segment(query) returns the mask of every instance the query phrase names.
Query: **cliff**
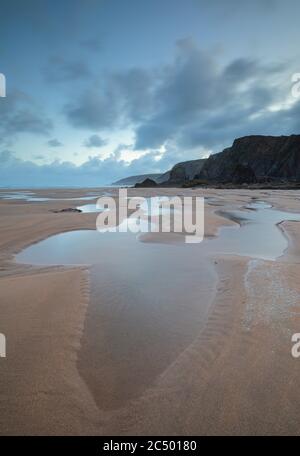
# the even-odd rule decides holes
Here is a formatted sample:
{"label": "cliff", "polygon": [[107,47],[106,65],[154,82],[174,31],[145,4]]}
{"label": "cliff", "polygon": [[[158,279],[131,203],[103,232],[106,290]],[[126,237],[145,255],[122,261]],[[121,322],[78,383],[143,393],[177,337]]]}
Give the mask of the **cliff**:
{"label": "cliff", "polygon": [[274,183],[287,184],[300,183],[300,135],[282,136],[271,136],[253,135],[235,139],[232,146],[206,159],[199,159],[177,163],[171,170],[163,174],[133,176],[116,182],[117,185],[132,185],[143,182],[148,177],[158,184],[165,186],[184,185],[188,186],[200,184],[232,184],[236,185]]}
{"label": "cliff", "polygon": [[278,136],[248,136],[236,139],[232,146],[217,154],[211,155],[205,162],[199,173],[195,173],[195,178],[209,181],[240,184],[247,183],[280,181],[293,182],[300,181],[300,135]]}
{"label": "cliff", "polygon": [[174,166],[170,171],[170,176],[167,184],[174,184],[183,183],[191,180],[197,175],[201,172],[203,166],[204,166],[206,159],[196,159],[198,160],[193,160],[179,163]]}
{"label": "cliff", "polygon": [[144,181],[146,178],[151,179],[158,183],[166,181],[169,177],[169,173],[166,173],[162,174],[147,174],[131,176],[121,179],[111,184],[113,185],[122,186],[120,185],[129,186],[137,184],[135,183],[140,183]]}

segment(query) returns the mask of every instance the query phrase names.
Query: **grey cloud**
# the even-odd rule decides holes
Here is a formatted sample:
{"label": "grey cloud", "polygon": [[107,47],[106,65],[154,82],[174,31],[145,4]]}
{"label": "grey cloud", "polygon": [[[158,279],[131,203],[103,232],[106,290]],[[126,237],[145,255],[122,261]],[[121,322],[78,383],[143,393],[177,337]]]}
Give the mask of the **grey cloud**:
{"label": "grey cloud", "polygon": [[135,148],[139,150],[139,149],[156,148],[160,147],[166,140],[173,136],[174,131],[176,130],[176,126],[170,122],[168,122],[166,118],[161,118],[163,119],[156,118],[139,126],[136,131],[136,139]]}
{"label": "grey cloud", "polygon": [[84,146],[90,148],[98,147],[102,147],[107,144],[107,141],[96,134],[92,135],[84,142]]}
{"label": "grey cloud", "polygon": [[15,91],[7,94],[6,98],[1,99],[0,108],[0,115],[1,119],[0,130],[0,136],[2,141],[8,140],[15,137],[18,133],[34,133],[44,135],[48,135],[52,128],[52,121],[46,117],[40,108],[35,103],[32,99],[23,92],[19,91]]}
{"label": "grey cloud", "polygon": [[[219,65],[217,55],[202,50],[190,39],[184,39],[177,42],[176,55],[172,62],[161,67],[147,70],[139,68],[103,75],[101,79],[63,109],[72,126],[100,131],[126,126],[134,129],[136,138],[135,149],[155,149],[166,143],[174,142],[183,147],[219,147],[234,139],[233,133],[238,136],[248,134],[247,127],[254,132],[262,131],[262,126],[276,134],[285,133],[288,126],[284,121],[278,131],[272,128],[280,117],[286,118],[287,112],[268,113],[264,116],[260,116],[261,111],[287,97],[289,92],[291,65],[288,72],[283,62],[275,62],[265,63],[255,59],[241,58],[235,59],[226,65]],[[266,125],[264,118],[268,119],[271,125]]]}
{"label": "grey cloud", "polygon": [[127,150],[133,150],[133,145],[123,144],[121,143],[115,148],[112,154],[112,158],[113,157],[117,160],[119,160],[121,156],[122,151]]}
{"label": "grey cloud", "polygon": [[46,165],[38,165],[31,161],[27,161],[16,158],[12,152],[8,151],[4,151],[0,153],[0,181],[3,186],[9,185],[13,182],[18,182],[18,186],[43,186],[47,185],[52,186],[62,185],[83,186],[100,186],[105,184],[109,184],[117,179],[125,177],[130,174],[141,174],[145,169],[149,172],[160,172],[160,165],[155,159],[157,154],[149,153],[142,157],[133,161],[130,165],[126,162],[122,160],[117,160],[114,154],[103,160],[99,157],[91,157],[79,167],[70,162],[62,162],[57,160],[50,164]]}
{"label": "grey cloud", "polygon": [[63,110],[71,125],[75,127],[90,129],[90,130],[111,129],[117,126],[120,122],[121,102],[116,91],[111,88],[113,87],[105,87],[95,84],[95,85],[86,90],[80,96],[76,101],[73,101],[65,105]]}
{"label": "grey cloud", "polygon": [[181,138],[178,138],[177,145],[182,148],[191,148],[201,144],[205,144],[210,148],[216,152],[231,145],[234,138],[249,135],[259,134],[264,135],[274,135],[299,133],[300,127],[300,101],[291,108],[292,109],[272,112],[270,111],[264,111],[256,117],[251,117],[251,112],[240,111],[236,110],[231,112],[226,113],[225,111],[220,114],[218,118],[214,118],[200,125],[194,125],[189,128]]}
{"label": "grey cloud", "polygon": [[47,143],[49,146],[54,148],[63,146],[63,144],[58,140],[54,138],[55,139],[49,139],[51,140],[47,141]]}
{"label": "grey cloud", "polygon": [[[155,101],[156,111],[144,122],[139,124],[136,129],[136,149],[156,147],[168,140],[180,140],[181,145],[197,146],[210,146],[216,142],[217,130],[228,124],[228,119],[234,119],[236,124],[229,126],[238,133],[244,131],[245,123],[250,123],[250,118],[271,104],[289,95],[287,85],[278,83],[278,75],[282,79],[288,81],[288,77],[283,73],[283,67],[274,64],[262,65],[256,61],[245,59],[239,59],[232,62],[224,68],[219,67],[212,56],[208,56],[196,47],[192,42],[186,40],[178,44],[178,54],[174,62],[167,68],[159,86],[155,93]],[[208,122],[215,125],[215,130],[206,128]],[[226,142],[227,135],[224,130],[225,135],[218,144]],[[192,136],[195,141],[191,141],[191,131],[196,132]]]}
{"label": "grey cloud", "polygon": [[7,149],[6,149],[0,152],[0,161],[1,167],[4,166],[11,165],[14,163],[15,159],[14,153],[11,151]]}
{"label": "grey cloud", "polygon": [[69,61],[64,58],[56,56],[51,58],[50,59],[47,66],[44,69],[44,75],[46,80],[53,83],[62,82],[74,81],[84,79],[90,76],[90,71],[88,67],[84,61]]}
{"label": "grey cloud", "polygon": [[12,115],[7,123],[7,127],[6,132],[9,133],[32,132],[33,133],[47,134],[50,130],[52,125],[51,121],[46,119],[41,118],[40,113],[33,112],[28,109],[22,109]]}
{"label": "grey cloud", "polygon": [[224,75],[225,78],[231,80],[239,82],[245,78],[249,78],[249,76],[255,76],[259,68],[257,61],[249,59],[243,58],[238,58],[233,61],[225,68]]}
{"label": "grey cloud", "polygon": [[153,103],[153,93],[155,85],[154,75],[152,71],[146,70],[139,68],[132,68],[124,72],[111,74],[111,78],[113,89],[118,92],[119,96],[123,98],[123,105],[124,115],[128,117],[133,122],[137,122],[144,119],[149,109],[154,108]]}
{"label": "grey cloud", "polygon": [[137,68],[133,68],[123,72],[116,72],[109,74],[104,74],[98,81],[94,83],[72,102],[68,103],[64,106],[64,112],[69,122],[76,127],[95,130],[100,130],[111,129],[126,125],[133,122],[138,122],[144,120],[153,101],[152,91],[153,89],[153,80],[152,73],[142,69]]}

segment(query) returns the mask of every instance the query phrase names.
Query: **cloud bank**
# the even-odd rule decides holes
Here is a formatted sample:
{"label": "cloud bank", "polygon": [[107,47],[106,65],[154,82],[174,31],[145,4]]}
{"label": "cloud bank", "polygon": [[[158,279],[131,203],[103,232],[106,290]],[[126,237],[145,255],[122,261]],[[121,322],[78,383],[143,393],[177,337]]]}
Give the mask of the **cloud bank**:
{"label": "cloud bank", "polygon": [[[209,151],[217,152],[230,145],[236,137],[252,134],[277,135],[299,133],[300,101],[291,98],[291,74],[295,71],[289,62],[262,62],[258,59],[241,57],[222,64],[217,53],[204,51],[190,39],[184,39],[177,42],[174,58],[169,63],[149,68],[134,67],[121,71],[103,72],[99,75],[91,75],[87,65],[80,61],[68,61],[57,58],[51,61],[51,70],[47,71],[47,80],[55,85],[79,79],[84,83],[69,93],[63,103],[62,113],[70,127],[86,132],[87,138],[82,145],[88,149],[107,147],[110,133],[116,135],[120,129],[127,129],[133,133],[134,145],[120,144],[105,160],[99,156],[89,157],[80,167],[69,161],[55,161],[47,166],[30,161],[23,160],[11,151],[10,142],[22,133],[49,136],[53,131],[53,122],[33,100],[23,92],[15,90],[0,102],[0,143],[3,147],[0,156],[0,177],[2,186],[16,182],[20,185],[103,185],[126,176],[142,173],[164,172],[177,162],[206,156]],[[122,150],[137,151],[142,155],[129,163],[122,159]],[[47,145],[54,148],[64,146],[57,138],[47,140]],[[96,42],[82,43],[96,50]],[[43,149],[36,157],[43,157]]]}
{"label": "cloud bank", "polygon": [[0,181],[2,187],[16,186],[21,187],[68,186],[85,186],[90,187],[95,186],[108,185],[116,180],[131,174],[142,174],[146,168],[151,173],[160,172],[160,166],[159,161],[155,161],[155,158],[159,158],[158,154],[149,153],[140,158],[133,160],[130,164],[122,159],[117,161],[114,154],[104,160],[99,157],[89,157],[88,160],[78,167],[71,162],[55,161],[48,165],[39,165],[29,160],[27,161],[17,158],[13,152],[9,150],[3,150],[0,154]]}
{"label": "cloud bank", "polygon": [[297,120],[292,118],[298,109],[295,104],[287,109],[272,109],[272,107],[283,103],[290,96],[290,87],[291,65],[287,72],[285,63],[263,63],[258,60],[247,58],[238,58],[225,65],[218,64],[218,55],[201,50],[190,38],[177,42],[175,59],[162,67],[150,69],[135,68],[122,72],[103,75],[72,101],[65,105],[64,112],[68,121],[73,127],[98,131],[115,130],[122,127],[133,128],[135,135],[135,149],[142,150],[157,148],[171,142],[184,150],[197,147],[212,148],[216,151],[232,142],[235,137],[250,134],[281,134],[294,132],[297,127]]}

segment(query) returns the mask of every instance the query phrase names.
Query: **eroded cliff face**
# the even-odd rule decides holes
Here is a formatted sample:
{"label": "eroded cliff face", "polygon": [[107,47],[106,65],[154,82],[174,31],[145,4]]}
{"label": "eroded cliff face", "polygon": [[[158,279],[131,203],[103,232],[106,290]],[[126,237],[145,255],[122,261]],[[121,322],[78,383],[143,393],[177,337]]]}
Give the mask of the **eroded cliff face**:
{"label": "eroded cliff face", "polygon": [[194,181],[195,186],[200,182],[204,184],[222,183],[238,185],[270,182],[295,183],[300,183],[300,135],[282,136],[266,136],[254,135],[236,139],[231,147],[227,148],[221,152],[213,155],[206,159],[199,159],[177,163],[170,171],[160,175],[150,175],[136,176],[118,181],[117,184],[122,183],[140,183],[148,177],[160,185],[172,186],[185,184]]}
{"label": "eroded cliff face", "polygon": [[248,136],[236,139],[231,147],[226,149],[222,152],[210,156],[205,162],[199,173],[195,174],[194,178],[202,179],[210,181],[240,183],[251,183],[269,181],[280,181],[295,182],[300,181],[300,135],[292,135],[279,137],[269,136]]}
{"label": "eroded cliff face", "polygon": [[203,166],[206,160],[207,159],[199,159],[190,161],[182,162],[177,164],[171,169],[168,183],[172,183],[174,184],[179,183],[183,183],[192,180],[195,176],[195,175],[200,173]]}
{"label": "eroded cliff face", "polygon": [[217,182],[218,183],[248,184],[264,182],[300,182],[300,135],[282,136],[278,137],[270,136],[260,136],[248,136],[236,139],[232,146],[217,154],[212,155],[207,159],[201,159],[179,163],[173,167],[170,173],[169,184],[176,184],[183,183],[193,180],[198,180],[209,183]]}

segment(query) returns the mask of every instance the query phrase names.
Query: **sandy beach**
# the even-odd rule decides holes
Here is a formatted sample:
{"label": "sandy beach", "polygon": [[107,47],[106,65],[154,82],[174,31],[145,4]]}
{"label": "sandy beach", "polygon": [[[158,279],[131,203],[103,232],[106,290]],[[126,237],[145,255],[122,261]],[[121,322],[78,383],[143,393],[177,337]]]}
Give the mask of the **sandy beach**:
{"label": "sandy beach", "polygon": [[[299,393],[299,360],[291,356],[291,335],[300,332],[300,232],[298,222],[286,221],[279,226],[289,241],[288,248],[276,261],[215,253],[208,257],[191,258],[190,271],[199,271],[198,277],[190,275],[190,302],[180,292],[186,281],[170,294],[160,294],[163,284],[150,294],[152,270],[145,257],[145,271],[131,272],[130,281],[138,280],[137,287],[128,290],[129,264],[127,276],[122,276],[112,259],[104,256],[102,263],[96,266],[41,266],[17,263],[14,256],[27,247],[58,233],[81,230],[95,230],[96,213],[53,213],[65,208],[76,207],[95,200],[84,201],[79,199],[94,192],[100,195],[108,189],[83,189],[32,190],[36,196],[48,201],[21,201],[17,199],[1,199],[1,194],[12,190],[0,190],[0,332],[6,335],[8,355],[0,360],[0,435],[185,435],[284,435],[299,434],[300,404]],[[130,189],[129,195],[140,196],[204,195],[211,203],[205,205],[205,236],[211,243],[219,236],[221,227],[237,227],[237,223],[220,215],[219,209],[235,210],[256,199],[271,203],[274,208],[300,214],[300,191],[276,190],[158,189]],[[186,257],[177,256],[178,269]],[[114,196],[117,189],[109,189]]]}

